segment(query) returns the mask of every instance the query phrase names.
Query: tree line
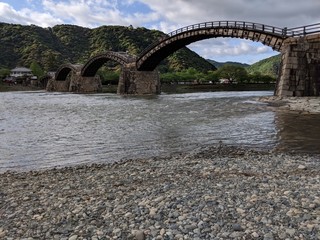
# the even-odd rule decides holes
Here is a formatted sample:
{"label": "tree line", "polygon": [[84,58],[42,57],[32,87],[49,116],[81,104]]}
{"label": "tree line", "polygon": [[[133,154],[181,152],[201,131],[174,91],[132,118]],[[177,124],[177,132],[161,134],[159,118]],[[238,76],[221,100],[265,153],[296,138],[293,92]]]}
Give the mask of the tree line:
{"label": "tree line", "polygon": [[230,65],[226,64],[228,65],[224,65],[215,71],[208,71],[207,73],[199,72],[193,68],[189,68],[185,70],[178,72],[170,72],[161,74],[161,83],[176,83],[181,82],[190,83],[207,84],[209,83],[214,84],[219,83],[221,79],[227,79],[230,84],[234,84],[239,83],[239,84],[262,83],[272,83],[276,81],[275,78],[268,75],[261,74],[260,72],[256,72],[250,73],[243,67],[234,65]]}
{"label": "tree line", "polygon": [[[183,83],[211,84],[215,84],[219,83],[221,79],[227,79],[230,84],[234,84],[239,83],[239,84],[262,83],[272,83],[276,81],[276,79],[269,75],[265,75],[258,72],[248,72],[244,67],[233,65],[226,64],[218,69],[213,71],[201,72],[194,68],[190,68],[179,71],[175,71],[160,73],[161,82],[167,84],[178,83],[185,82]],[[103,85],[118,84],[121,68],[119,67],[111,68],[104,66],[98,70],[97,75],[99,75]],[[39,78],[45,75],[45,72],[36,61],[33,61],[30,66],[32,73]],[[3,67],[0,71],[0,77],[3,78],[10,74],[10,70]]]}

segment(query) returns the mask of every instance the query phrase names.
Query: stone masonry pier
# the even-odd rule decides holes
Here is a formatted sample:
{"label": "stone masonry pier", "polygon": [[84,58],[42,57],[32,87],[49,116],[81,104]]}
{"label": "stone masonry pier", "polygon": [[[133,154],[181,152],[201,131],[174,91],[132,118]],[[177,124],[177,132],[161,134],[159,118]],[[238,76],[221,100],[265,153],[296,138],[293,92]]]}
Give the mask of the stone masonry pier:
{"label": "stone masonry pier", "polygon": [[275,92],[275,96],[319,96],[320,90],[320,33],[306,36],[288,38],[282,43],[281,58],[281,66],[278,80]]}
{"label": "stone masonry pier", "polygon": [[117,91],[118,94],[135,94],[139,95],[152,94],[160,94],[161,92],[160,76],[157,70],[149,71],[137,71],[135,63],[130,63],[132,64],[128,64],[122,68]]}

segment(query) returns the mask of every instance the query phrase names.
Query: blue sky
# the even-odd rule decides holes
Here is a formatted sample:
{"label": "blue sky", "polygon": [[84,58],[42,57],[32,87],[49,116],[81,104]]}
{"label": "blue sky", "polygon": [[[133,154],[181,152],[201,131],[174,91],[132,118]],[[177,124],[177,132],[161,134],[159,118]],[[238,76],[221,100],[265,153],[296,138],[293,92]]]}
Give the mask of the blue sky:
{"label": "blue sky", "polygon": [[[223,20],[234,20],[255,22],[280,27],[296,27],[320,22],[320,0],[314,0],[201,0],[86,0],[0,0],[0,22],[15,23],[26,25],[33,24],[43,27],[53,26],[59,24],[72,24],[92,28],[98,27],[102,25],[116,25],[140,27],[145,27],[151,29],[157,29],[167,33],[181,27],[201,22]],[[197,42],[187,46],[203,57],[219,61],[236,61],[250,64],[270,56],[279,54],[270,48],[259,43],[244,40],[227,38],[217,38]]]}

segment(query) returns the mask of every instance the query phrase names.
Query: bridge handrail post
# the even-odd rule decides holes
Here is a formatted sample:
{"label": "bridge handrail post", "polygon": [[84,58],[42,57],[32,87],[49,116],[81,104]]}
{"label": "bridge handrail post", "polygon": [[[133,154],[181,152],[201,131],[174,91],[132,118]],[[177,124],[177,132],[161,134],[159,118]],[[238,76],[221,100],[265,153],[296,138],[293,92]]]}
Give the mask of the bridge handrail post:
{"label": "bridge handrail post", "polygon": [[287,27],[284,27],[282,30],[282,36],[287,36]]}

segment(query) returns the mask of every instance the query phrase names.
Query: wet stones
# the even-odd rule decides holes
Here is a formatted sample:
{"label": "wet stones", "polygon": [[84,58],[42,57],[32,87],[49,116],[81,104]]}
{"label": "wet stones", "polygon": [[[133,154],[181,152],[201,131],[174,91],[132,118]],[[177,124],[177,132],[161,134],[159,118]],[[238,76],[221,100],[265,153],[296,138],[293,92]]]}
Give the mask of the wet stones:
{"label": "wet stones", "polygon": [[8,172],[0,175],[1,196],[0,207],[0,239],[69,239],[73,240],[88,239],[255,239],[318,239],[320,230],[320,166],[319,157],[314,155],[292,154],[256,151],[225,146],[213,146],[207,148],[165,158],[141,159],[107,165],[81,166],[32,172],[20,173]]}

